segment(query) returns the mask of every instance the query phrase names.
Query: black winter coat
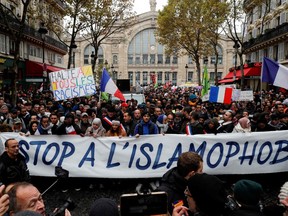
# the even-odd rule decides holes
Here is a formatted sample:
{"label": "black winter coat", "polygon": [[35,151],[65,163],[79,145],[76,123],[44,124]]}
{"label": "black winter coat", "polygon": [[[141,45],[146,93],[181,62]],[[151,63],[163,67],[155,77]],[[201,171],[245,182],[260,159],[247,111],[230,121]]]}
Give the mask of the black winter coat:
{"label": "black winter coat", "polygon": [[11,183],[23,181],[29,182],[30,180],[30,176],[28,168],[26,164],[25,157],[18,153],[17,160],[12,159],[8,156],[7,152],[4,152],[0,157],[0,180],[3,184],[7,185]]}
{"label": "black winter coat", "polygon": [[187,184],[187,180],[178,174],[177,167],[174,167],[168,171],[164,174],[161,180],[161,183],[157,190],[158,191],[163,191],[167,193],[168,195],[168,210],[171,215],[172,215],[173,207],[173,203],[177,202],[177,201],[181,200],[183,201],[185,206],[188,207],[188,204],[184,195],[184,192],[186,188]]}
{"label": "black winter coat", "polygon": [[236,210],[235,211],[233,215],[234,216],[264,216],[264,214],[260,212],[260,211],[259,207],[249,206],[242,206],[242,207]]}

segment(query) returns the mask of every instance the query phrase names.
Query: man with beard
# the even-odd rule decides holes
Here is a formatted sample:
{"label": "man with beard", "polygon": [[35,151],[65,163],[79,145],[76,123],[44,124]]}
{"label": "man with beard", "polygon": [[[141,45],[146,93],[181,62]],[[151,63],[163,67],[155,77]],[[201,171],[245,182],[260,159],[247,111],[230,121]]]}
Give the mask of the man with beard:
{"label": "man with beard", "polygon": [[132,117],[130,112],[124,112],[123,118],[124,122],[123,125],[126,131],[128,137],[129,136],[133,136],[134,134],[134,130],[136,125],[132,119]]}

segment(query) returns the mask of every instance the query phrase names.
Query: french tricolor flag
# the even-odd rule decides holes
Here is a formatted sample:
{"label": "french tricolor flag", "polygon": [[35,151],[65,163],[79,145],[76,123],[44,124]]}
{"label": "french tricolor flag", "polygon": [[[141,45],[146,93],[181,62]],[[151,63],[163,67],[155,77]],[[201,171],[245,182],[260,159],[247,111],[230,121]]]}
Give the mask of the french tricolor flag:
{"label": "french tricolor flag", "polygon": [[107,68],[103,68],[101,82],[100,87],[100,91],[102,92],[106,92],[113,95],[114,96],[118,98],[123,101],[125,101],[125,99],[123,95],[111,78],[109,75],[109,74],[106,69]]}
{"label": "french tricolor flag", "polygon": [[271,84],[275,86],[281,87],[287,89],[288,89],[288,68],[266,57],[263,58],[262,70],[261,79],[262,77],[262,82],[266,82]]}
{"label": "french tricolor flag", "polygon": [[225,87],[221,87],[211,86],[210,88],[210,92],[209,101],[212,102],[222,103],[226,104],[230,104],[232,100],[232,98],[233,88]]}

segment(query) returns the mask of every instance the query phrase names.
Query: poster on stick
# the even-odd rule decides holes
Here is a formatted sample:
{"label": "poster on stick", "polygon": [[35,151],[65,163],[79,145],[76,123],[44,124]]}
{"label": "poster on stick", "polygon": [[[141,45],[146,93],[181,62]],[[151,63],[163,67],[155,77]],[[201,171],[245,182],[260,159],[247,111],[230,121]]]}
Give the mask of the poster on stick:
{"label": "poster on stick", "polygon": [[70,69],[57,71],[49,73],[49,78],[51,85],[54,97],[56,101],[69,99],[72,98],[91,95],[96,94],[96,88],[91,66],[84,66],[82,67],[74,68]]}

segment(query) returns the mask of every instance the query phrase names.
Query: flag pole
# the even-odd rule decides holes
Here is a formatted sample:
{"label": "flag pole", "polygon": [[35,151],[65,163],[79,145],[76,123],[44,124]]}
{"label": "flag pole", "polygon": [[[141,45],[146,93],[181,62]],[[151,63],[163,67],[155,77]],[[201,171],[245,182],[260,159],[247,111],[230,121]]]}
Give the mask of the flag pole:
{"label": "flag pole", "polygon": [[262,83],[263,69],[264,57],[263,55],[261,69],[260,84],[260,107],[262,110],[262,100],[263,100],[262,98],[263,94],[262,96],[262,91],[263,85],[262,87],[263,83],[262,85],[263,81]]}

